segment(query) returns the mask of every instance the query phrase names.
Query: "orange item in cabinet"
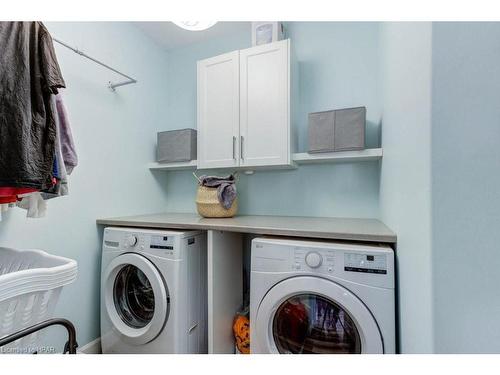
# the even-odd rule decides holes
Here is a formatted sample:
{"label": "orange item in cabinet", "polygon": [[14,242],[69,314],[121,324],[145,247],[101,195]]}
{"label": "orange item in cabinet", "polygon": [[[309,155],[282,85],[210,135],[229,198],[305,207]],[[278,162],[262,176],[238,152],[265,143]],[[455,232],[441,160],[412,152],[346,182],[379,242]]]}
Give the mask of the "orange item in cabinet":
{"label": "orange item in cabinet", "polygon": [[234,320],[233,327],[233,332],[238,350],[243,354],[250,354],[250,326],[249,319],[245,316],[241,315],[237,315]]}

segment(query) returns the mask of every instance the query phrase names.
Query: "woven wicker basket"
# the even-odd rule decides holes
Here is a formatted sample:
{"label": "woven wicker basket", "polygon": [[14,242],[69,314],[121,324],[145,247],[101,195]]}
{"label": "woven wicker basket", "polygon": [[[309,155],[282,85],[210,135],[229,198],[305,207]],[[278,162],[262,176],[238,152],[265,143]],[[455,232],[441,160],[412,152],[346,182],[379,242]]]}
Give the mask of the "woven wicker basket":
{"label": "woven wicker basket", "polygon": [[201,216],[209,218],[219,218],[232,217],[237,213],[238,205],[237,198],[233,201],[232,205],[229,209],[225,209],[219,202],[217,195],[217,188],[213,188],[202,186],[198,186],[197,194],[196,199],[196,203],[198,212]]}

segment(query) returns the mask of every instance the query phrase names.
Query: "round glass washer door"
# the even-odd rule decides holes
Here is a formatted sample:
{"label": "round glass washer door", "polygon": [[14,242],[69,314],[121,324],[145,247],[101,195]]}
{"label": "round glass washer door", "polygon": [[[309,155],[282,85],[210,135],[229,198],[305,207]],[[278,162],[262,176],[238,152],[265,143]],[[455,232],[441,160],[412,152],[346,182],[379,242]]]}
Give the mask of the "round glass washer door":
{"label": "round glass washer door", "polygon": [[381,335],[377,325],[372,315],[365,305],[352,293],[334,282],[324,279],[304,276],[291,278],[283,281],[274,286],[266,295],[259,306],[256,319],[256,330],[257,344],[261,351],[272,353],[303,354],[338,354],[383,353],[383,344]]}
{"label": "round glass washer door", "polygon": [[154,265],[146,258],[138,254],[126,253],[112,260],[106,270],[104,277],[106,284],[104,289],[106,310],[111,321],[116,330],[121,334],[124,341],[137,345],[145,344],[156,338],[163,328],[168,318],[169,308],[169,300],[168,289],[165,284],[162,277]]}

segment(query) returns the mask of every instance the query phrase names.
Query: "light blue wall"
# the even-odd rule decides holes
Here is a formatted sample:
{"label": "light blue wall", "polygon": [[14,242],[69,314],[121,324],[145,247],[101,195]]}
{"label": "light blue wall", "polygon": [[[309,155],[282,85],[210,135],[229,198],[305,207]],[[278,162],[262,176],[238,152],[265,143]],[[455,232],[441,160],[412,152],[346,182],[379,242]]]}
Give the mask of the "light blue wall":
{"label": "light blue wall", "polygon": [[307,152],[307,113],[337,108],[346,108],[360,106],[367,106],[367,147],[379,147],[380,102],[377,90],[378,85],[379,49],[379,24],[366,22],[295,22],[287,24],[288,35],[292,41],[299,64],[300,93],[298,134],[299,138],[299,152]]}
{"label": "light blue wall", "polygon": [[[398,234],[399,306],[400,350],[406,353],[433,352],[499,352],[500,332],[496,323],[500,314],[499,277],[500,178],[496,170],[500,161],[500,108],[498,101],[500,78],[500,24],[360,23],[288,23],[288,27],[300,66],[299,136],[301,152],[306,148],[306,113],[313,111],[356,105],[368,106],[368,146],[378,146],[379,121],[383,112],[383,162],[306,166],[293,171],[258,172],[252,176],[242,176],[239,185],[241,213],[292,215],[379,217]],[[99,217],[167,211],[195,211],[194,199],[196,184],[190,172],[151,173],[145,166],[154,159],[155,133],[161,130],[196,126],[196,60],[250,46],[250,33],[242,33],[166,52],[128,23],[47,23],[52,34],[138,78],[139,83],[111,93],[105,88],[107,81],[118,77],[57,45],[59,61],[68,85],[65,96],[81,161],[70,180],[70,195],[50,202],[47,219],[27,220],[21,210],[11,210],[0,224],[0,246],[40,248],[78,260],[80,273],[77,282],[64,290],[56,314],[72,319],[77,325],[79,341],[82,345],[99,336],[99,302],[100,238],[94,220]],[[53,331],[50,338],[53,344],[63,343],[62,333]]]}
{"label": "light blue wall", "polygon": [[432,138],[433,249],[435,308],[436,351],[447,353],[500,353],[500,104],[500,23],[436,23],[433,30],[433,115]]}
{"label": "light blue wall", "polygon": [[[307,112],[362,105],[367,106],[368,133],[367,142],[369,147],[376,147],[380,143],[378,138],[380,115],[379,101],[377,95],[378,75],[378,46],[379,26],[375,23],[314,23],[300,22],[286,24],[299,65],[300,75],[300,102],[295,104],[299,109],[298,130],[300,151],[307,151]],[[378,213],[379,166],[377,162],[352,164],[303,166],[293,171],[256,172],[253,176],[241,176],[238,184],[241,214],[263,214],[320,216],[377,217]],[[196,127],[196,61],[226,52],[251,46],[251,36],[250,31],[169,51],[168,83],[169,97],[169,117],[164,121],[165,129]],[[194,201],[196,182],[190,172],[168,172],[166,188],[168,199],[167,210],[181,212],[196,212]]]}
{"label": "light blue wall", "polygon": [[[64,289],[55,314],[67,318],[76,323],[79,344],[83,345],[99,336],[100,241],[95,220],[100,217],[163,211],[166,206],[166,197],[161,185],[162,175],[159,182],[147,169],[146,164],[154,159],[155,133],[161,126],[161,119],[167,118],[166,74],[167,55],[131,25],[121,23],[47,23],[48,28],[52,35],[120,69],[138,79],[138,84],[119,88],[116,93],[111,93],[106,86],[108,81],[119,79],[116,75],[60,46],[55,45],[59,61],[68,88],[64,92],[65,103],[70,116],[80,164],[70,177],[70,195],[50,201],[47,217],[42,219],[25,219],[25,211],[13,208],[0,223],[0,245],[22,248],[40,248],[56,254],[76,259],[79,264],[79,275],[77,281]],[[53,328],[49,342],[61,350],[64,343],[62,330]]]}
{"label": "light blue wall", "polygon": [[[106,87],[108,80],[120,79],[106,70],[57,45],[58,59],[68,86],[65,97],[81,162],[70,179],[70,195],[50,202],[48,216],[43,219],[25,219],[23,211],[15,209],[4,215],[0,227],[0,246],[42,248],[52,253],[75,258],[79,263],[79,276],[77,281],[63,291],[56,315],[67,317],[77,324],[79,344],[83,345],[99,336],[100,237],[94,220],[99,217],[166,211],[195,211],[194,200],[196,185],[189,172],[151,174],[145,165],[153,160],[157,130],[196,126],[196,60],[250,46],[250,33],[242,33],[165,53],[134,27],[125,23],[47,23],[48,28],[53,35],[137,78],[140,83],[118,89],[116,93],[110,93]],[[377,52],[377,24],[324,24],[320,26],[306,23],[288,25],[299,59],[304,62],[301,80],[303,102],[299,103],[301,114],[301,133],[305,134],[305,115],[311,111],[354,105],[367,105],[370,124],[378,124],[380,115],[376,94]],[[242,213],[293,215],[374,217],[378,215],[378,163],[363,163],[301,167],[297,171],[259,172],[252,176],[242,176],[239,186]],[[49,344],[57,345],[64,341],[61,330],[53,330],[49,336]],[[370,125],[369,146],[378,144],[376,125]]]}
{"label": "light blue wall", "polygon": [[500,177],[496,170],[500,164],[500,107],[497,99],[500,88],[500,23],[391,23],[382,25],[381,40],[381,67],[384,157],[382,162],[380,196],[381,219],[398,233],[399,296],[401,352],[471,353],[500,353],[500,300],[498,294],[500,255],[499,251],[500,235]]}
{"label": "light blue wall", "polygon": [[381,168],[380,185],[380,202],[381,218],[398,236],[397,254],[399,301],[400,350],[404,353],[428,353],[433,351],[433,317],[431,231],[431,151],[430,147],[431,135],[431,67],[432,27],[430,23],[384,23],[381,27],[381,94],[383,118],[382,123],[382,144],[384,155]]}

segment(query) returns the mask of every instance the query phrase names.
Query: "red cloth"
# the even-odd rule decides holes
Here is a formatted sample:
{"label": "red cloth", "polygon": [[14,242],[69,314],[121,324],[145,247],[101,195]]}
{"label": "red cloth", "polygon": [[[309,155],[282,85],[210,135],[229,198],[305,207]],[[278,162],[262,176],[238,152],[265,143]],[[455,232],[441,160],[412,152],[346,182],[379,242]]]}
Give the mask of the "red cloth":
{"label": "red cloth", "polygon": [[6,196],[4,197],[0,197],[0,204],[4,204],[13,203],[17,201],[17,196]]}
{"label": "red cloth", "polygon": [[39,190],[31,188],[8,187],[0,187],[0,204],[2,204],[13,203],[17,201],[17,196],[21,194],[25,194],[35,192]]}
{"label": "red cloth", "polygon": [[9,187],[0,187],[0,197],[12,196],[14,195],[25,194],[38,191],[36,190],[38,189],[29,188]]}

